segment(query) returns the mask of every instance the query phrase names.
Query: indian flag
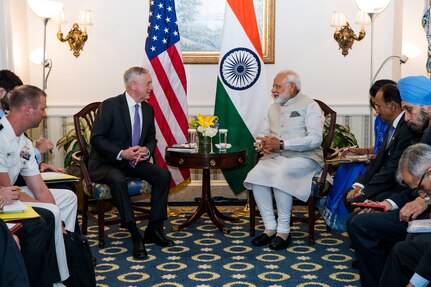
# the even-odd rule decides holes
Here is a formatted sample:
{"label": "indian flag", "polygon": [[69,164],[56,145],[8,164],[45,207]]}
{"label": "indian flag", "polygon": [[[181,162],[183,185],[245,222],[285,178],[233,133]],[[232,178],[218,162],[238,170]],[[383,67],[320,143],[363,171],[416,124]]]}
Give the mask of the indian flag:
{"label": "indian flag", "polygon": [[253,166],[255,137],[263,128],[263,123],[269,107],[269,101],[264,62],[262,50],[253,2],[252,0],[227,0],[225,11],[223,33],[219,63],[215,108],[214,114],[219,117],[219,128],[228,128],[228,140],[233,150],[242,149],[248,149],[248,164],[238,169],[222,171],[232,190],[237,194],[244,190],[243,182],[247,174]]}

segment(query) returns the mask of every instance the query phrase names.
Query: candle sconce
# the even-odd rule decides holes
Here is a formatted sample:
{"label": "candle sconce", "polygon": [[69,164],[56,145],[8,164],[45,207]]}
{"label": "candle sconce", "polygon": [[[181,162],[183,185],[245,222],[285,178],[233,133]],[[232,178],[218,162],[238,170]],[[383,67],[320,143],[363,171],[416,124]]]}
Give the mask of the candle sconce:
{"label": "candle sconce", "polygon": [[74,23],[71,29],[65,38],[60,25],[68,22],[64,20],[64,15],[62,11],[54,22],[59,25],[59,29],[57,33],[57,38],[62,42],[68,42],[70,49],[75,57],[79,57],[82,50],[87,40],[88,40],[87,27],[88,26],[92,25],[91,14],[91,10],[85,10],[81,12],[80,19],[80,23],[84,26],[82,31],[78,23]]}

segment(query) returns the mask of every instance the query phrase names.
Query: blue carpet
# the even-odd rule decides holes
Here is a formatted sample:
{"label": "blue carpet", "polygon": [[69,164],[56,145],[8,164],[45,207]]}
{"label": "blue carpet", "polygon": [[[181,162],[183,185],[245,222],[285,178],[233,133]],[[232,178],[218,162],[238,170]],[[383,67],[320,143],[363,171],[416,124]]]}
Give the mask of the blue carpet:
{"label": "blue carpet", "polygon": [[[149,256],[146,260],[136,260],[131,255],[131,242],[128,232],[117,225],[106,228],[106,248],[100,250],[97,246],[97,229],[93,222],[90,223],[88,238],[98,262],[96,269],[97,286],[140,286],[229,287],[264,286],[273,287],[296,286],[300,287],[305,286],[349,287],[360,286],[358,271],[351,268],[351,263],[354,253],[350,250],[347,234],[336,231],[327,232],[325,226],[321,221],[317,223],[316,241],[313,247],[307,244],[307,226],[296,222],[292,228],[292,242],[287,250],[274,251],[266,247],[257,248],[252,246],[248,231],[248,217],[241,217],[238,223],[226,223],[232,232],[227,236],[216,229],[205,215],[198,222],[187,229],[172,233],[171,226],[167,224],[166,235],[177,244],[172,247],[163,248],[153,244],[146,245]],[[179,224],[186,220],[182,217],[170,217],[170,224]],[[257,235],[264,228],[259,218],[257,224]],[[183,214],[193,209],[185,206],[182,210]],[[145,230],[146,222],[139,224],[141,230]],[[222,212],[232,210],[232,206],[226,209],[220,208]]]}

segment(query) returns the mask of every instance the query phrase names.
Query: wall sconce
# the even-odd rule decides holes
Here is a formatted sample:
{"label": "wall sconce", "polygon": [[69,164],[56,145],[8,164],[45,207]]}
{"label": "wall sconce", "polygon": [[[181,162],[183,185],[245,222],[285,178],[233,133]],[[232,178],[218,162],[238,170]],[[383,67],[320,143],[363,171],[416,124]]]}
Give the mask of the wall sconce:
{"label": "wall sconce", "polygon": [[78,24],[78,23],[74,23],[71,29],[68,33],[66,37],[63,36],[63,32],[61,30],[61,24],[68,23],[65,20],[63,11],[61,11],[57,18],[53,21],[58,24],[58,28],[57,37],[61,42],[68,42],[70,49],[75,57],[80,57],[80,52],[83,48],[88,38],[87,30],[87,26],[92,25],[91,12],[90,10],[84,10],[80,12],[79,22],[83,27],[82,32]]}
{"label": "wall sconce", "polygon": [[371,21],[370,17],[365,13],[361,11],[358,12],[355,23],[361,25],[361,29],[358,36],[352,29],[349,24],[346,20],[345,13],[338,11],[334,11],[332,17],[330,26],[336,28],[333,36],[342,51],[343,56],[347,56],[349,52],[348,50],[353,48],[354,41],[361,41],[365,37],[366,33],[364,29],[364,25],[370,25]]}

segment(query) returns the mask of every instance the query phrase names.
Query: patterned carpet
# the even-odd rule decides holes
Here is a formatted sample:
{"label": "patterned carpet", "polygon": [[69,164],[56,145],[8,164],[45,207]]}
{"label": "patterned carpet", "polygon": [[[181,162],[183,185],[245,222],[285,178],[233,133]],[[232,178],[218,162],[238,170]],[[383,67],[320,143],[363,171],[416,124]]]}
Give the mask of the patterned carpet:
{"label": "patterned carpet", "polygon": [[[266,247],[258,248],[251,245],[248,230],[248,217],[241,217],[238,223],[227,223],[232,232],[227,236],[216,229],[205,215],[198,222],[187,229],[172,233],[171,226],[167,226],[166,235],[177,244],[172,247],[162,248],[153,244],[146,245],[149,256],[146,260],[135,260],[131,255],[131,242],[128,232],[116,225],[107,228],[105,249],[97,248],[97,229],[93,222],[90,222],[88,238],[98,262],[96,269],[97,286],[122,286],[217,287],[263,287],[305,286],[352,287],[360,285],[358,272],[351,268],[353,253],[349,248],[348,234],[335,231],[327,232],[323,222],[317,223],[316,241],[314,246],[308,246],[306,225],[298,223],[292,227],[292,243],[287,250],[274,251]],[[170,224],[178,224],[184,221],[184,215],[194,210],[192,207],[175,208],[181,211],[182,216],[170,217]],[[264,228],[260,219],[257,224],[257,234]],[[233,207],[219,207],[222,212],[231,212]],[[141,229],[145,229],[146,223],[140,223]]]}

